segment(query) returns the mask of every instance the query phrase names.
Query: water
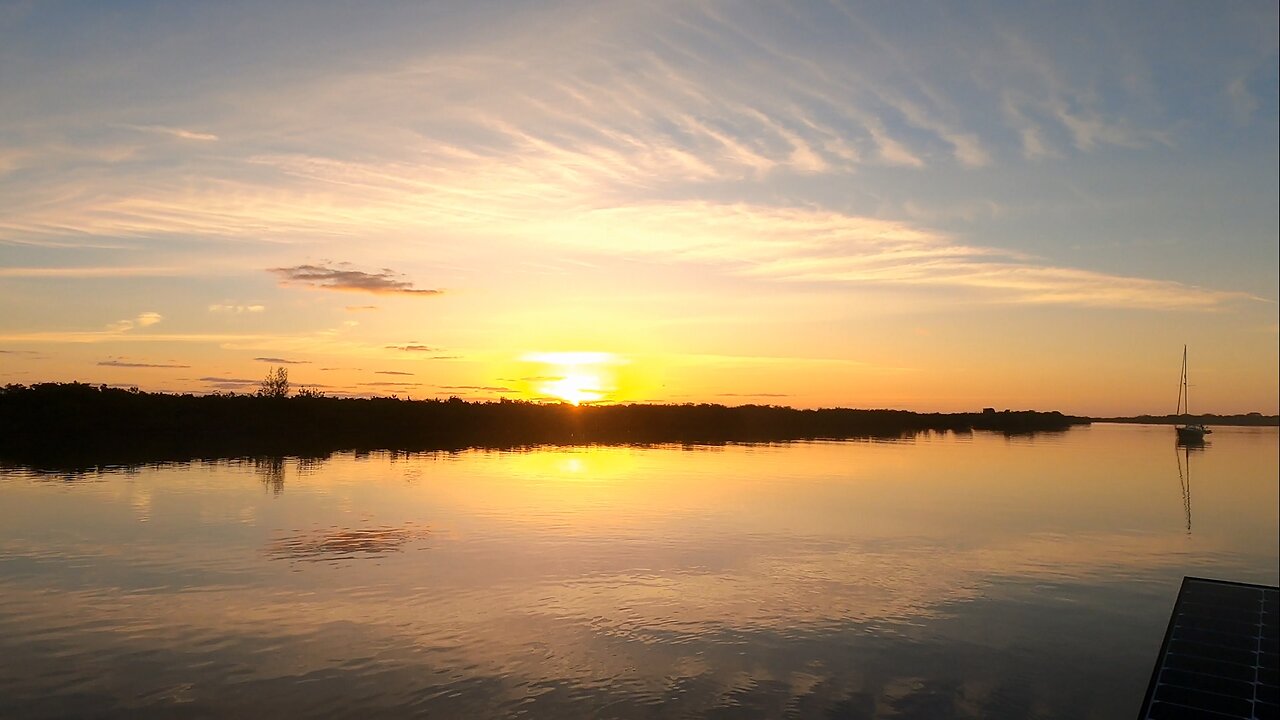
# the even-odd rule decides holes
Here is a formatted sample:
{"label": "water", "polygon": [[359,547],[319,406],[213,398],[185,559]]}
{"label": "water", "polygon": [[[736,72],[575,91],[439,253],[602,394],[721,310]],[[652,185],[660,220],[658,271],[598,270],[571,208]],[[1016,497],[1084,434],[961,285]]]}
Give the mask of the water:
{"label": "water", "polygon": [[928,435],[901,442],[826,442],[720,447],[601,447],[193,463],[62,475],[11,468],[0,471],[0,717],[230,717],[863,718],[1129,718],[1136,714],[1183,574],[1276,584],[1278,573],[1277,430],[1218,428],[1205,451],[1177,451],[1171,427],[1097,425],[1064,433],[1007,439],[996,434]]}

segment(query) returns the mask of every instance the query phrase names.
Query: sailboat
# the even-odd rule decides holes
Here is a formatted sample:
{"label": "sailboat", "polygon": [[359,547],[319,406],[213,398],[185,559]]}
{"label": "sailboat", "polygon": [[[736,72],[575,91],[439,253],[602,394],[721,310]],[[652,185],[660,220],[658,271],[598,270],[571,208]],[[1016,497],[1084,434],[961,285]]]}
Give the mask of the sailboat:
{"label": "sailboat", "polygon": [[[1205,435],[1212,433],[1204,424],[1187,424],[1175,425],[1178,443],[1187,444],[1203,444]],[[1187,370],[1187,349],[1184,344],[1177,414],[1180,418],[1189,415],[1188,385]]]}

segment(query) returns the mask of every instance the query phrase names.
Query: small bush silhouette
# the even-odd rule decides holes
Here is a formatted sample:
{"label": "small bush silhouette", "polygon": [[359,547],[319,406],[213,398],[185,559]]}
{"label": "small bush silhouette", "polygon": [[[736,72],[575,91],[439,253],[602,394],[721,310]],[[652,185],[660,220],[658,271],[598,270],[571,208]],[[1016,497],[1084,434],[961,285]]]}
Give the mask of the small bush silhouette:
{"label": "small bush silhouette", "polygon": [[285,367],[271,369],[261,384],[257,394],[261,397],[280,398],[284,398],[288,396],[290,392],[290,383],[288,379],[288,373]]}

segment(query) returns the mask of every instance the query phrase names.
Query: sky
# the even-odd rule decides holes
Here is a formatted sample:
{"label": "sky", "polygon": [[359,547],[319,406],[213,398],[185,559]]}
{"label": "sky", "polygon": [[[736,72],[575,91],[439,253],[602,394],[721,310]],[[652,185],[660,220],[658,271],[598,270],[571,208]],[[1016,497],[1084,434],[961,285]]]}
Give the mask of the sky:
{"label": "sky", "polygon": [[987,406],[1104,415],[1174,412],[1184,344],[1188,347],[1192,412],[1280,412],[1277,3],[867,3],[766,1],[293,3],[0,2],[0,384],[72,380],[172,392],[253,392],[272,368],[286,368],[293,385],[339,395],[608,402],[703,402],[971,411]]}

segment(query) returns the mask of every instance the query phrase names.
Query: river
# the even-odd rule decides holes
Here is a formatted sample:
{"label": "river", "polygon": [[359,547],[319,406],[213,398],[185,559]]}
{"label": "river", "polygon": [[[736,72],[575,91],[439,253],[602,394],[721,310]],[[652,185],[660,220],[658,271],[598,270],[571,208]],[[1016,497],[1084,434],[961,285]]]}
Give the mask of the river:
{"label": "river", "polygon": [[1177,449],[1172,427],[1098,424],[1059,433],[1009,437],[994,433],[926,434],[905,440],[702,446],[568,447],[410,454],[336,454],[327,458],[238,459],[55,473],[0,467],[0,717],[627,718],[1131,718],[1137,713],[1180,581],[1185,574],[1275,585],[1280,569],[1278,436],[1276,428],[1216,428],[1206,449]]}

